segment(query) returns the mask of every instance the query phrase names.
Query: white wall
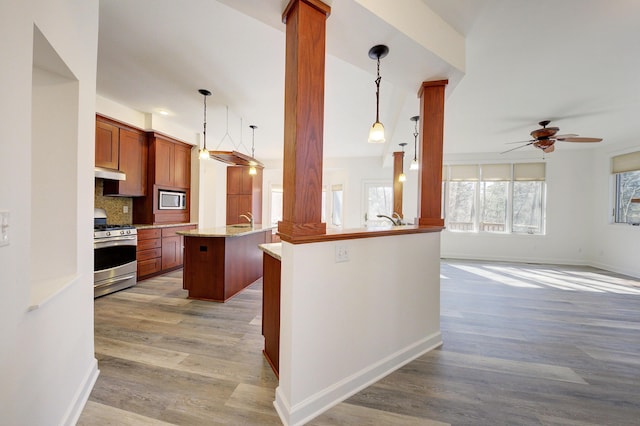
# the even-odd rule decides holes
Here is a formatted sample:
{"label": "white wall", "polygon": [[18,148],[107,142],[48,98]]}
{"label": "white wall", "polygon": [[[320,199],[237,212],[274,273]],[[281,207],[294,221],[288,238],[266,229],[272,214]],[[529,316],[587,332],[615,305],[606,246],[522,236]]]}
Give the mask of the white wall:
{"label": "white wall", "polygon": [[[342,184],[344,192],[343,197],[343,228],[358,228],[364,226],[363,190],[365,182],[387,180],[391,183],[393,178],[393,167],[383,167],[380,157],[356,157],[354,158],[328,158],[323,160],[323,185],[330,191],[331,185]],[[412,224],[417,215],[418,189],[418,172],[408,170],[410,160],[406,153],[405,170],[407,180],[404,185],[403,196],[403,213],[406,221]],[[265,168],[263,176],[263,223],[269,223],[270,199],[270,189],[272,184],[282,185],[282,161],[265,160]],[[329,220],[329,212],[327,212],[327,220]]]}
{"label": "white wall", "polygon": [[[441,256],[445,258],[460,258],[505,261],[515,261],[566,264],[587,264],[591,243],[591,220],[593,212],[593,191],[594,177],[591,169],[592,151],[586,150],[557,150],[546,157],[546,182],[547,186],[546,207],[546,235],[513,235],[486,233],[468,233],[443,231]],[[505,162],[505,158],[479,154],[473,155],[445,157],[445,163],[493,163]],[[537,156],[506,161],[541,161],[540,153],[534,152]]]}
{"label": "white wall", "polygon": [[[92,236],[95,88],[98,25],[98,0],[5,0],[0,3],[0,82],[1,86],[0,113],[4,133],[0,148],[0,209],[10,211],[10,245],[0,247],[0,336],[2,340],[0,347],[0,410],[3,424],[26,425],[57,424],[74,424],[98,374],[93,346],[93,259]],[[68,200],[69,217],[74,218],[76,224],[74,250],[69,254],[76,257],[73,277],[55,285],[55,290],[31,299],[33,286],[29,269],[33,256],[31,221],[34,216],[54,229],[59,218],[47,216],[32,210],[31,198],[40,188],[41,170],[32,168],[32,147],[40,146],[31,139],[39,134],[32,134],[32,80],[34,23],[42,33],[77,81],[77,99],[74,106],[77,128],[51,129],[57,136],[59,130],[76,136],[76,151],[64,159],[59,168],[75,169],[60,175],[49,173],[48,180],[63,182],[57,190],[76,194],[73,200]],[[77,179],[69,184],[66,180],[69,175],[76,175]],[[71,108],[66,101],[59,107]]]}
{"label": "white wall", "polygon": [[594,152],[593,164],[590,168],[593,178],[592,192],[594,193],[592,226],[591,224],[593,242],[590,253],[590,262],[594,266],[640,278],[640,228],[624,224],[613,224],[612,213],[614,199],[612,195],[614,190],[614,179],[611,173],[611,157],[626,153],[640,150],[640,144],[620,144],[601,148]]}
{"label": "white wall", "polygon": [[[423,353],[441,344],[440,325],[439,232],[295,245],[283,242],[282,259],[280,360],[280,379],[276,394],[275,406],[285,424],[295,425],[303,423]],[[335,263],[336,246],[346,246],[350,260],[344,263]]]}
{"label": "white wall", "polygon": [[[626,225],[612,223],[613,195],[614,188],[610,165],[612,156],[640,149],[632,144],[617,144],[595,149],[559,149],[546,157],[547,207],[546,211],[547,235],[506,235],[486,233],[465,233],[442,231],[442,258],[453,258],[562,264],[590,265],[640,278],[640,265],[637,254],[640,250],[640,229]],[[480,163],[505,162],[504,158],[483,154],[447,155],[444,163]],[[535,159],[535,153],[507,161],[530,161]]]}

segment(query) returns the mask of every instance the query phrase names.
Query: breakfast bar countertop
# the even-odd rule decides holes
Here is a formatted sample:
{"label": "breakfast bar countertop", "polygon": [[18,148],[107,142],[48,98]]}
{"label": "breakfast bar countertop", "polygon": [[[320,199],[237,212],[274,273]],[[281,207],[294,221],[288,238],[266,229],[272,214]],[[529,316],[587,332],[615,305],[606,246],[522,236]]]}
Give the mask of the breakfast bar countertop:
{"label": "breakfast bar countertop", "polygon": [[264,252],[269,255],[278,260],[281,260],[282,250],[282,245],[281,241],[276,243],[270,243],[260,244],[258,247]]}
{"label": "breakfast bar countertop", "polygon": [[176,233],[188,237],[234,237],[252,234],[255,233],[268,231],[274,228],[270,226],[256,225],[252,226],[248,224],[239,224],[235,225],[228,225],[223,227],[209,228],[199,228],[187,231],[180,231]]}

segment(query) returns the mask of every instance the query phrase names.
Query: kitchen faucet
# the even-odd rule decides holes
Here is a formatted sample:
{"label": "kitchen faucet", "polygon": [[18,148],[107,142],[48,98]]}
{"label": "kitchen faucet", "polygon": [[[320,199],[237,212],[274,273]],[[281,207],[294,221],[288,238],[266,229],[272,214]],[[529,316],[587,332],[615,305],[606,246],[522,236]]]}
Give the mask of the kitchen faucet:
{"label": "kitchen faucet", "polygon": [[253,214],[252,216],[251,212],[247,212],[246,214],[242,214],[238,216],[241,218],[243,218],[247,220],[249,223],[252,228],[254,224]]}
{"label": "kitchen faucet", "polygon": [[397,212],[393,212],[392,217],[393,218],[397,218],[396,225],[398,226],[402,225],[402,218]]}
{"label": "kitchen faucet", "polygon": [[386,215],[378,214],[377,217],[380,218],[384,218],[388,219],[392,222],[393,226],[400,226],[401,224],[401,222],[399,218],[397,221],[395,219],[391,217]]}

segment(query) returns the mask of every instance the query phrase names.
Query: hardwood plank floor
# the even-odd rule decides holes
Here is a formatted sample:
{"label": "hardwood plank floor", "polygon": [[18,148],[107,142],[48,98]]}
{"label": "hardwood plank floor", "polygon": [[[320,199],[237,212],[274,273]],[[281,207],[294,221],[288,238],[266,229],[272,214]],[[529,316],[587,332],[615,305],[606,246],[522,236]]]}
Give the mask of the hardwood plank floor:
{"label": "hardwood plank floor", "polygon": [[[424,355],[309,422],[314,425],[640,425],[640,281],[588,267],[449,261],[441,262],[441,324],[444,346]],[[78,425],[276,425],[280,423],[272,403],[277,380],[262,355],[260,280],[225,304],[188,300],[182,287],[181,270],[138,283],[135,287],[95,300],[95,342],[101,373]]]}

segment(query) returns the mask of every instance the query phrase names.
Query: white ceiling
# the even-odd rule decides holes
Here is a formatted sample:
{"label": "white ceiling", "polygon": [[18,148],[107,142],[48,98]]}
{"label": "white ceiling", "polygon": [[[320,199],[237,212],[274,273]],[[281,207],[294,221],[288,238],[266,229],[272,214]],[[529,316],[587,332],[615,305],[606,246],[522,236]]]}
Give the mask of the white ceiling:
{"label": "white ceiling", "polygon": [[[506,142],[527,139],[539,120],[550,119],[566,133],[605,138],[603,144],[617,142],[635,143],[634,119],[640,114],[640,51],[640,1],[629,0],[421,0],[466,38],[466,74],[446,62],[415,40],[362,6],[363,0],[334,0],[327,24],[327,45],[324,156],[379,156],[386,159],[400,142],[413,142],[411,116],[418,114],[417,88],[423,80],[450,78],[445,119],[445,153],[501,152]],[[170,112],[168,119],[196,134],[202,131],[203,99],[196,89],[205,88],[214,92],[207,100],[207,148],[229,149],[229,139],[246,153],[251,144],[250,124],[257,125],[255,140],[257,159],[280,158],[282,153],[283,123],[285,28],[281,21],[283,0],[191,0],[185,3],[172,0],[100,0],[100,21],[97,94],[145,113],[156,113],[160,108]],[[366,143],[368,129],[375,117],[375,62],[367,57],[368,48],[378,43],[388,44],[391,53],[382,60],[381,119],[386,126],[388,143],[383,147]],[[575,144],[563,143],[561,149],[573,149]]]}

